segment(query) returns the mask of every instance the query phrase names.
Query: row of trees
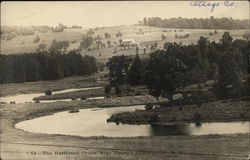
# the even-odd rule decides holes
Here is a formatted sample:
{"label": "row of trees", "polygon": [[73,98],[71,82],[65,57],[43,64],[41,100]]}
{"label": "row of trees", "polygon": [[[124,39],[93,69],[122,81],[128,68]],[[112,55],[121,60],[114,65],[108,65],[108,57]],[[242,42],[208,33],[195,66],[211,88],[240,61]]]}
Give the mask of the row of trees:
{"label": "row of trees", "polygon": [[75,52],[73,50],[67,54],[57,54],[52,52],[48,53],[49,52],[43,52],[24,54],[0,55],[0,83],[27,82],[43,80],[52,80],[70,76],[75,75],[90,75],[97,72],[97,66],[95,58],[91,56],[87,56],[87,55],[83,57]]}
{"label": "row of trees", "polygon": [[1,39],[4,40],[10,40],[16,37],[17,36],[34,35],[35,32],[46,33],[48,32],[53,28],[45,25],[41,25],[43,26],[1,26]]}
{"label": "row of trees", "polygon": [[156,97],[165,97],[171,100],[173,95],[177,89],[193,84],[200,84],[205,82],[208,80],[214,80],[215,83],[213,91],[218,98],[227,98],[243,96],[244,94],[248,94],[246,85],[248,64],[248,58],[250,51],[250,42],[245,40],[233,40],[229,33],[230,32],[225,32],[219,43],[207,41],[209,40],[204,37],[200,37],[197,44],[188,45],[186,46],[175,43],[166,43],[163,50],[158,50],[150,54],[149,58],[140,59],[138,55],[133,59],[126,56],[118,56],[110,58],[106,65],[109,71],[110,79],[110,86],[118,86],[126,84],[133,85],[147,85],[149,89],[150,94]]}
{"label": "row of trees", "polygon": [[215,18],[212,16],[209,18],[191,18],[193,19],[181,18],[182,17],[176,18],[166,19],[162,19],[159,17],[144,18],[140,23],[142,25],[152,26],[156,27],[173,28],[177,28],[196,29],[248,29],[249,27],[249,21],[248,19],[242,20],[238,20],[230,18]]}
{"label": "row of trees", "polygon": [[[62,32],[68,27],[59,22],[58,26],[54,27],[55,28],[46,25],[34,26],[33,25],[29,26],[1,26],[1,39],[4,40],[10,40],[16,37],[16,36],[20,36],[33,35],[36,33],[34,32],[44,33],[48,33],[49,31],[56,32]],[[80,28],[80,26],[72,26],[72,28]]]}

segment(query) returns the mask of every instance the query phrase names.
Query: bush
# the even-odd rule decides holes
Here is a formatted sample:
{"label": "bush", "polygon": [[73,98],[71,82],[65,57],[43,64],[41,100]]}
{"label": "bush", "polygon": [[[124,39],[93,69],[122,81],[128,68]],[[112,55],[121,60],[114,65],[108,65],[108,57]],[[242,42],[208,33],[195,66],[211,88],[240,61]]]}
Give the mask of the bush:
{"label": "bush", "polygon": [[84,97],[81,97],[81,100],[86,100],[88,98]]}
{"label": "bush", "polygon": [[218,84],[216,84],[213,89],[213,91],[218,99],[222,99],[239,98],[244,96],[248,96],[249,94],[249,86],[247,84],[245,85],[240,84],[239,86],[235,86],[229,85],[225,88],[220,87]]}
{"label": "bush", "polygon": [[115,91],[116,95],[120,95],[121,93],[121,87],[117,85],[116,87],[115,85]]}
{"label": "bush", "polygon": [[200,113],[196,111],[194,116],[194,120],[197,122],[199,122],[201,119],[201,114]]}
{"label": "bush", "polygon": [[185,98],[181,99],[175,100],[173,102],[174,105],[188,105],[195,104],[201,107],[203,103],[205,103],[210,102],[215,100],[215,98],[214,94],[210,91],[198,91],[194,92],[191,96],[188,96],[188,95],[184,93],[183,97]]}
{"label": "bush", "polygon": [[45,92],[45,95],[52,95],[52,91],[48,90]]}
{"label": "bush", "polygon": [[107,94],[111,93],[111,86],[110,85],[106,85],[105,88],[105,93],[107,93]]}
{"label": "bush", "polygon": [[34,43],[38,43],[40,40],[41,39],[37,36],[34,40]]}
{"label": "bush", "polygon": [[156,114],[152,114],[149,122],[152,123],[158,122],[160,119],[158,115]]}
{"label": "bush", "polygon": [[120,31],[116,33],[116,37],[122,37],[123,35]]}
{"label": "bush", "polygon": [[215,99],[215,97],[213,93],[209,91],[202,91],[200,92],[195,92],[191,97],[192,104],[196,104],[200,107],[201,107],[203,103],[208,103],[206,102],[214,101]]}
{"label": "bush", "polygon": [[153,108],[153,104],[146,104],[145,106],[145,110],[152,110]]}
{"label": "bush", "polygon": [[249,119],[250,117],[250,115],[246,112],[241,113],[239,116],[241,117],[239,118],[245,119]]}

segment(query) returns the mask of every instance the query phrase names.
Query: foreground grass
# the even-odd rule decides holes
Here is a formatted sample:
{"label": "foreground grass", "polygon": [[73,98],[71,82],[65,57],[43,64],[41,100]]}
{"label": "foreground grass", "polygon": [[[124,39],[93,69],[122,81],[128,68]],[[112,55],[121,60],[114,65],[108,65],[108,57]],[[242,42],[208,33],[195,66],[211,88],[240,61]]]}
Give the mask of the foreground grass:
{"label": "foreground grass", "polygon": [[[50,114],[61,111],[77,108],[104,107],[108,107],[124,105],[133,105],[156,101],[153,97],[137,96],[131,96],[127,97],[122,97],[100,100],[88,100],[65,102],[60,102],[44,104],[11,104],[1,105],[0,109],[1,115],[1,158],[15,160],[33,159],[42,160],[46,159],[61,160],[71,159],[74,160],[87,159],[91,160],[102,159],[106,160],[129,159],[150,159],[157,160],[161,159],[186,160],[198,160],[202,159],[206,160],[215,159],[224,160],[229,159],[233,160],[246,158],[249,153],[249,136],[245,134],[235,135],[220,135],[198,136],[176,136],[154,137],[115,138],[97,137],[85,137],[58,135],[36,134],[22,131],[14,128],[16,122]],[[55,152],[79,152],[79,155],[56,155]],[[31,152],[51,152],[51,155],[44,155],[40,154],[32,155]]]}

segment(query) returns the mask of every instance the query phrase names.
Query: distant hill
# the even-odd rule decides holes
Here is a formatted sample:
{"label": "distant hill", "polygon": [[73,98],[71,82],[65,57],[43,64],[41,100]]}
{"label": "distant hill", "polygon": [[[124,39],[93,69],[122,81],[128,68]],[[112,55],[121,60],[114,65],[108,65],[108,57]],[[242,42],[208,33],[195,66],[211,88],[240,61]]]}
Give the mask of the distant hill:
{"label": "distant hill", "polygon": [[[85,28],[68,28],[61,32],[52,32],[51,30],[46,33],[36,32],[32,35],[19,35],[14,38],[10,40],[1,40],[1,54],[28,53],[35,52],[40,44],[45,44],[47,50],[49,49],[53,40],[62,41],[69,41],[68,51],[75,49],[78,49],[83,38],[83,35],[89,32],[91,33],[94,39],[94,46],[99,39],[106,46],[103,48],[81,52],[82,55],[88,55],[96,57],[98,61],[105,62],[109,58],[115,55],[135,55],[136,53],[135,46],[123,51],[119,46],[119,39],[127,39],[131,38],[142,43],[139,49],[139,54],[144,54],[144,48],[148,46],[146,53],[147,55],[150,51],[150,44],[157,42],[158,44],[157,49],[163,48],[164,43],[169,42],[175,42],[184,44],[188,44],[197,43],[198,39],[202,36],[207,37],[212,41],[219,41],[225,31],[229,31],[231,36],[235,39],[243,39],[243,36],[246,30],[221,30],[217,29],[217,33],[214,35],[215,29],[188,29],[164,28],[148,26],[134,25],[129,26],[121,26],[103,27],[87,29]],[[115,42],[117,46],[117,52],[113,53],[115,49],[114,44]],[[119,32],[123,33],[121,37],[115,35]],[[110,41],[112,45],[109,48],[107,42]],[[39,36],[39,42],[35,43],[34,39],[38,39]],[[108,33],[109,37],[105,37],[105,33]],[[164,35],[165,39],[162,39],[162,35]],[[186,35],[190,35],[189,36],[185,38]],[[178,36],[180,38],[175,38]]]}

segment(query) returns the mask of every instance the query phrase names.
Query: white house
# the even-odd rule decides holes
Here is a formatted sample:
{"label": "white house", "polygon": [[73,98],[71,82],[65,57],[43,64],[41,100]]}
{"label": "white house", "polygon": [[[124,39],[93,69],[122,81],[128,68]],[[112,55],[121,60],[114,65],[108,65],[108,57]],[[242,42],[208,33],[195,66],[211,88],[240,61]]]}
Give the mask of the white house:
{"label": "white house", "polygon": [[121,43],[123,46],[139,46],[140,44],[140,42],[133,39],[123,39]]}

